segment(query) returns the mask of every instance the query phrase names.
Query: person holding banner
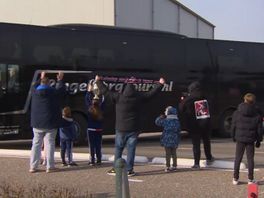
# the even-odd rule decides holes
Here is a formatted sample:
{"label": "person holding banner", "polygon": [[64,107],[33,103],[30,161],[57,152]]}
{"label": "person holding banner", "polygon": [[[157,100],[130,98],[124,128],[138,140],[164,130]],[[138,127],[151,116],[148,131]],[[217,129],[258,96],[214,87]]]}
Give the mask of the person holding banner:
{"label": "person holding banner", "polygon": [[194,164],[192,168],[196,169],[200,169],[200,162],[201,152],[200,148],[201,138],[203,141],[206,160],[207,165],[210,165],[214,159],[211,153],[210,132],[210,116],[209,107],[207,99],[203,96],[200,83],[197,80],[188,86],[188,91],[189,95],[181,102],[179,106],[180,114],[180,118],[183,129],[186,129],[190,134],[192,141],[193,146]]}

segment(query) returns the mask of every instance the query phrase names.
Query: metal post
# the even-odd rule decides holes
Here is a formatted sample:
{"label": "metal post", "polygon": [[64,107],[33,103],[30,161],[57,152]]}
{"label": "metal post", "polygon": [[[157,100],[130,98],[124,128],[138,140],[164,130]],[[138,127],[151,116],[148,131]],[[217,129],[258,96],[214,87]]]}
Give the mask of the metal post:
{"label": "metal post", "polygon": [[130,198],[129,187],[128,179],[127,174],[126,165],[126,161],[124,159],[120,158],[118,159],[117,159],[115,163],[116,179],[116,197],[119,198]]}

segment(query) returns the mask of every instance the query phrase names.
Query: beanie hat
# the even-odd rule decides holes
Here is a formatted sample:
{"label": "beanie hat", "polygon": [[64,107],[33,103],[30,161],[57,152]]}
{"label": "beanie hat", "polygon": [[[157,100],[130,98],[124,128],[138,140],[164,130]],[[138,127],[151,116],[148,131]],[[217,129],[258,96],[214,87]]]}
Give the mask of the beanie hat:
{"label": "beanie hat", "polygon": [[172,107],[173,106],[168,106],[165,111],[165,115],[177,115],[177,111],[176,108]]}
{"label": "beanie hat", "polygon": [[188,92],[190,93],[194,91],[195,90],[200,90],[201,88],[201,84],[197,81],[196,81],[192,83],[188,86]]}

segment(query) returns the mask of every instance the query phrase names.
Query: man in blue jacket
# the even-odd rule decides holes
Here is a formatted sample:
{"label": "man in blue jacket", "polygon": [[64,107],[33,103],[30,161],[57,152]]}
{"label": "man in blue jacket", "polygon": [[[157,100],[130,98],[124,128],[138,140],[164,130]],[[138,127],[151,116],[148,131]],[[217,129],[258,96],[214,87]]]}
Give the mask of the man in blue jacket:
{"label": "man in blue jacket", "polygon": [[49,80],[46,76],[45,72],[41,72],[40,85],[37,81],[32,87],[31,113],[31,126],[33,130],[34,135],[32,144],[30,160],[30,168],[29,172],[33,173],[37,172],[37,168],[41,157],[41,147],[44,139],[44,146],[46,150],[47,166],[46,172],[52,172],[55,168],[54,162],[55,142],[56,134],[61,122],[61,109],[60,100],[65,92],[65,86],[62,81],[64,75],[61,71],[57,75],[57,83],[55,88],[50,86]]}

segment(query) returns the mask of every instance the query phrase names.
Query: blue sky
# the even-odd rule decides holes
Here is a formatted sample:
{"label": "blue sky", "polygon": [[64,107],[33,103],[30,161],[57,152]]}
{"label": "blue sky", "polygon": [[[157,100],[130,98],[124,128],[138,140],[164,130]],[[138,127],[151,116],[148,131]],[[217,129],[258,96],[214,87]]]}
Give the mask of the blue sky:
{"label": "blue sky", "polygon": [[215,29],[215,39],[226,40],[248,41],[257,42],[264,42],[264,0],[177,0],[181,3],[190,9],[216,26]]}

